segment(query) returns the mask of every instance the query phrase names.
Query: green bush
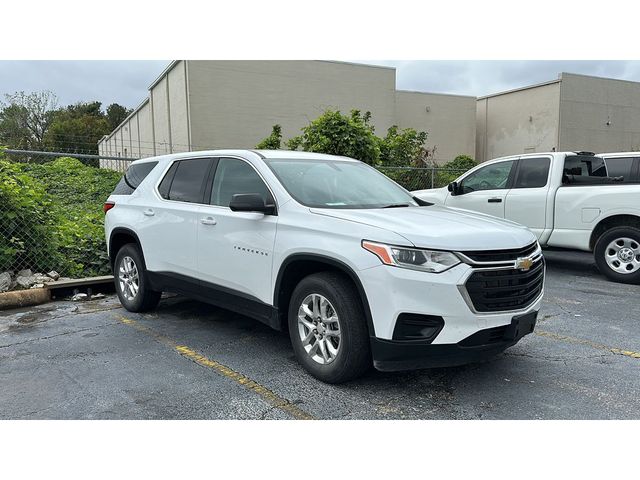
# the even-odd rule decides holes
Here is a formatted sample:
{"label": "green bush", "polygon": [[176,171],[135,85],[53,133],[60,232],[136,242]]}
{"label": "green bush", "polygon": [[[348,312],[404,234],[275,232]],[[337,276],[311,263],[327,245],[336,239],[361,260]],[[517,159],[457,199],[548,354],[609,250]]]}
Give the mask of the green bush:
{"label": "green bush", "polygon": [[27,174],[23,173],[20,164],[16,164],[0,159],[0,271],[26,265],[41,265],[52,268],[59,259],[55,238],[52,238],[52,227],[55,220],[51,214],[52,203],[42,184]]}
{"label": "green bush", "polygon": [[282,130],[280,125],[276,124],[277,125],[273,125],[271,134],[256,145],[256,149],[263,150],[276,150],[281,148]]}
{"label": "green bush", "polygon": [[412,128],[409,128],[399,131],[397,126],[394,125],[388,129],[387,134],[384,138],[379,139],[381,161],[383,166],[404,167],[412,166],[419,157],[423,150],[427,137],[427,132],[419,132]]}
{"label": "green bush", "polygon": [[[0,270],[24,266],[36,271],[55,269],[67,276],[90,276],[107,274],[109,270],[104,238],[102,205],[120,179],[121,174],[108,170],[90,167],[73,158],[60,158],[45,164],[16,164],[0,159]],[[4,236],[4,230],[8,230],[11,235]]]}
{"label": "green bush", "polygon": [[374,133],[374,129],[369,123],[371,116],[370,111],[363,114],[357,110],[352,110],[349,116],[343,115],[340,111],[326,110],[323,114],[304,127],[300,136],[294,137],[287,142],[287,147],[292,150],[300,148],[305,151],[347,156],[358,159],[372,165],[377,164],[380,156],[379,142]]}

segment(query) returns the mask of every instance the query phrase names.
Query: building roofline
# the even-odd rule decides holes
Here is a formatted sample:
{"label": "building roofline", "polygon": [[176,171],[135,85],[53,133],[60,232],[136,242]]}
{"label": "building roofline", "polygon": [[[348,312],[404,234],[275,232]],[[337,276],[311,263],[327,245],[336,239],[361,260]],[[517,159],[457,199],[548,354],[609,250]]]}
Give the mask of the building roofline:
{"label": "building roofline", "polygon": [[492,94],[477,97],[477,100],[481,100],[502,95],[513,93],[526,90],[558,83],[561,83],[562,77],[557,79],[543,82],[504,91]]}
{"label": "building roofline", "polygon": [[150,98],[147,97],[135,108],[133,110],[124,120],[107,135],[103,136],[98,143],[99,146],[103,141],[107,141],[129,121],[133,116],[137,114],[144,105],[149,102]]}
{"label": "building roofline", "polygon": [[153,82],[149,85],[148,90],[152,89],[182,60],[174,60],[169,63],[169,64],[158,76]]}
{"label": "building roofline", "polygon": [[396,71],[396,67],[391,66],[377,65],[370,64],[345,61],[331,60],[314,60],[320,62],[333,63],[349,65],[356,66],[383,69],[392,70]]}
{"label": "building roofline", "polygon": [[583,77],[604,80],[609,80],[623,82],[636,84],[640,84],[640,82],[635,81],[631,80],[615,78],[608,77],[604,77],[592,75],[582,74],[567,72],[561,72],[561,77],[565,75]]}
{"label": "building roofline", "polygon": [[397,94],[398,93],[414,93],[431,95],[446,96],[466,98],[471,98],[476,99],[478,98],[472,95],[466,95],[446,93],[432,92],[426,91],[410,90],[400,89],[396,89]]}

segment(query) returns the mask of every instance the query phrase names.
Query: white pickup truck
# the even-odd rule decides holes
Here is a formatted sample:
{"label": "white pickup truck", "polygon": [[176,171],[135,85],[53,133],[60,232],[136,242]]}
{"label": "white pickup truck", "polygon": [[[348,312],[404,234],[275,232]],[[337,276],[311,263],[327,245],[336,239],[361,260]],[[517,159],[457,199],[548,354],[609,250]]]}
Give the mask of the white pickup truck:
{"label": "white pickup truck", "polygon": [[556,247],[594,252],[595,260],[600,270],[610,279],[619,282],[640,284],[640,152],[616,153],[595,155],[589,152],[552,152],[519,155],[500,158],[483,163],[464,174],[446,187],[411,192],[417,197],[428,202],[486,213],[525,225],[537,236],[542,247]]}

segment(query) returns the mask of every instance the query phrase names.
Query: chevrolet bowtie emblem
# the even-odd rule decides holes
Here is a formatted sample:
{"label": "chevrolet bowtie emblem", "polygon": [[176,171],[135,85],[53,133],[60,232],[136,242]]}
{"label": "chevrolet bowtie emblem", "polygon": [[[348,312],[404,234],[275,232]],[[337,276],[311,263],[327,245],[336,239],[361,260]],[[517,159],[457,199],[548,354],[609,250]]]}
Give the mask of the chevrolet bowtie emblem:
{"label": "chevrolet bowtie emblem", "polygon": [[531,267],[533,265],[533,261],[531,258],[527,257],[521,257],[516,259],[515,266],[516,268],[521,270],[524,271],[528,271]]}

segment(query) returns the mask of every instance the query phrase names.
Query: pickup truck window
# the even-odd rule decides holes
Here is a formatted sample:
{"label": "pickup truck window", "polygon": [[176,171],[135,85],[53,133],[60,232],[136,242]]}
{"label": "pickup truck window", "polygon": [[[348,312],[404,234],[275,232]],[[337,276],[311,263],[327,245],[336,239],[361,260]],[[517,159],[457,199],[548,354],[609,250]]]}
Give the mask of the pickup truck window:
{"label": "pickup truck window", "polygon": [[461,181],[460,186],[461,193],[465,194],[470,192],[486,190],[508,189],[509,180],[515,161],[511,160],[489,165],[481,168],[470,174]]}
{"label": "pickup truck window", "polygon": [[622,177],[624,182],[630,182],[637,181],[633,176],[634,157],[617,157],[615,158],[606,158],[605,161],[609,176],[614,177]]}
{"label": "pickup truck window", "polygon": [[526,158],[520,159],[516,179],[513,188],[538,188],[546,186],[550,167],[550,160],[548,157],[544,158]]}
{"label": "pickup truck window", "polygon": [[572,155],[566,157],[564,165],[562,183],[566,185],[592,185],[613,183],[620,180],[619,178],[609,177],[604,159],[593,155]]}

